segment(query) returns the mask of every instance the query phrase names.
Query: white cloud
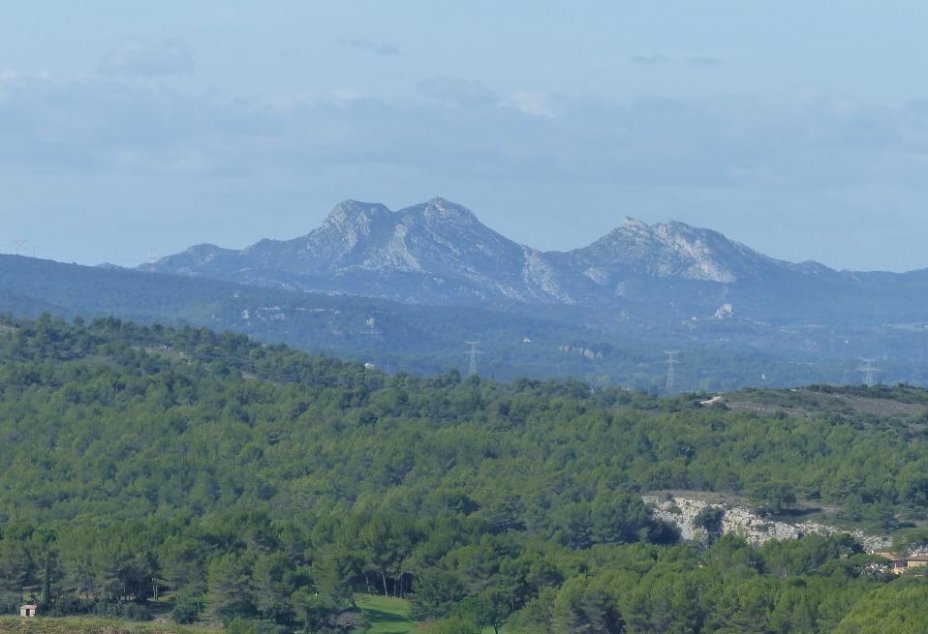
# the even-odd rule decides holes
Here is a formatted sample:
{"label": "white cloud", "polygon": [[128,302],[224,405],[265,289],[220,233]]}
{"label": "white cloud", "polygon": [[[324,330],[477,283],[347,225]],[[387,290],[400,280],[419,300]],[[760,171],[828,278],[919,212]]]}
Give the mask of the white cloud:
{"label": "white cloud", "polygon": [[662,64],[668,61],[667,57],[661,54],[636,54],[631,57],[631,61],[636,64],[649,65],[655,65]]}
{"label": "white cloud", "polygon": [[399,54],[399,49],[396,45],[386,42],[378,42],[367,39],[351,39],[343,38],[339,40],[343,45],[362,51],[376,54],[382,56],[394,56]]}
{"label": "white cloud", "polygon": [[722,66],[722,60],[716,57],[710,56],[691,56],[686,59],[686,62],[691,66],[706,68],[712,68]]}
{"label": "white cloud", "polygon": [[859,187],[860,183],[924,188],[923,171],[928,148],[928,106],[918,102],[880,105],[816,98],[782,100],[736,97],[699,101],[652,99],[623,103],[571,99],[523,90],[501,98],[478,81],[429,81],[419,88],[437,100],[382,101],[350,92],[329,91],[308,98],[259,102],[188,94],[149,84],[101,77],[79,80],[22,74],[8,69],[0,74],[0,163],[7,172],[49,166],[64,170],[234,174],[346,166],[392,165],[438,179],[462,177],[517,181],[546,180],[624,184],[645,187],[755,187],[799,190]]}
{"label": "white cloud", "polygon": [[[505,192],[545,191],[527,202],[556,215],[579,199],[611,211],[672,217],[712,226],[719,214],[752,216],[768,212],[798,223],[810,214],[842,223],[880,217],[889,209],[918,216],[928,195],[923,175],[928,155],[928,104],[921,102],[875,104],[810,95],[772,98],[730,97],[700,100],[646,99],[620,103],[524,91],[500,97],[463,100],[481,107],[448,107],[448,102],[412,98],[389,101],[332,90],[281,99],[245,100],[174,90],[158,82],[127,81],[111,76],[71,79],[6,70],[0,76],[0,174],[9,182],[76,183],[73,194],[91,207],[102,182],[130,190],[129,183],[144,183],[153,193],[170,181],[178,201],[212,186],[223,192],[232,182],[247,199],[241,206],[260,205],[265,196],[281,205],[295,205],[286,193],[307,182],[334,199],[362,195],[379,200],[384,190],[406,201],[437,193],[485,203]],[[40,186],[27,194],[41,200]]]}
{"label": "white cloud", "polygon": [[692,55],[681,59],[677,57],[664,54],[655,54],[637,54],[632,56],[630,60],[633,64],[649,66],[653,66],[683,62],[691,67],[712,68],[721,66],[723,62],[720,58],[708,55]]}
{"label": "white cloud", "polygon": [[511,94],[504,103],[515,108],[528,115],[539,117],[554,117],[563,112],[561,107],[552,96],[545,92],[531,91],[518,91]]}
{"label": "white cloud", "polygon": [[173,38],[158,44],[151,44],[134,41],[126,42],[109,52],[102,61],[101,68],[106,75],[130,75],[148,77],[191,74],[195,67],[194,55],[189,45],[182,38]]}
{"label": "white cloud", "polygon": [[438,101],[462,107],[490,106],[496,103],[498,99],[497,95],[480,81],[443,76],[438,76],[421,81],[417,86],[418,93]]}
{"label": "white cloud", "polygon": [[208,174],[216,172],[217,167],[211,159],[195,149],[176,148],[163,150],[156,152],[147,152],[130,149],[114,150],[110,155],[110,163],[112,167],[118,170],[184,175]]}

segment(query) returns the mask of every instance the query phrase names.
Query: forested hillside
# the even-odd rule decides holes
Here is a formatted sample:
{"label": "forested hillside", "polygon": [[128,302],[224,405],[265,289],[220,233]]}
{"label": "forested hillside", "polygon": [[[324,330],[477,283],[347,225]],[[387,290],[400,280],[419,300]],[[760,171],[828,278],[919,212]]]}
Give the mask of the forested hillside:
{"label": "forested hillside", "polygon": [[[925,631],[923,578],[891,579],[850,537],[815,537],[754,548],[730,535],[707,546],[680,542],[673,528],[653,519],[640,497],[645,490],[680,489],[741,494],[772,513],[799,503],[835,508],[839,520],[894,531],[910,543],[921,543],[928,489],[925,417],[928,393],[910,387],[746,393],[729,408],[703,406],[695,395],[665,399],[616,389],[591,390],[586,383],[524,380],[498,383],[451,373],[428,379],[397,375],[202,329],[145,327],[113,319],[68,323],[43,316],[34,321],[0,319],[0,609],[10,613],[24,597],[34,596],[49,614],[93,613],[146,619],[153,605],[168,603],[177,622],[244,620],[263,630],[346,631],[365,627],[354,607],[354,593],[377,593],[410,599],[413,619],[430,623],[435,632],[474,632],[486,627],[508,632],[717,632],[874,631],[872,623],[901,623],[893,631]],[[887,408],[829,410],[820,404],[831,397],[862,398]]]}
{"label": "forested hillside", "polygon": [[[746,386],[784,387],[817,383],[849,384],[862,382],[861,357],[874,359],[877,379],[889,384],[901,382],[928,386],[928,331],[918,319],[865,321],[856,308],[842,311],[850,321],[766,323],[741,318],[737,304],[734,313],[715,318],[716,302],[708,313],[690,312],[676,305],[677,288],[645,301],[650,311],[645,316],[618,309],[595,310],[583,305],[531,306],[510,302],[490,302],[476,306],[406,304],[379,298],[314,293],[240,285],[216,280],[67,264],[0,254],[0,311],[33,318],[45,312],[65,319],[113,316],[138,323],[201,327],[238,332],[267,343],[283,343],[304,351],[369,362],[389,371],[431,376],[466,367],[466,341],[479,341],[481,375],[498,379],[576,377],[596,386],[613,385],[653,392],[666,392],[665,350],[680,351],[673,391],[733,390]],[[908,295],[921,292],[914,282]]]}

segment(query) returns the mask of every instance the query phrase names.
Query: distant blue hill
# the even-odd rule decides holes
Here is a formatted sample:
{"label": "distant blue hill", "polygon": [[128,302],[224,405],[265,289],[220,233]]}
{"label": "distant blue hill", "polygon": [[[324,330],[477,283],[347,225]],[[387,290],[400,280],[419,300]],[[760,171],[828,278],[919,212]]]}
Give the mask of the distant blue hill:
{"label": "distant blue hill", "polygon": [[292,241],[261,241],[239,252],[203,244],[134,271],[111,266],[87,267],[15,256],[0,256],[0,310],[28,317],[44,312],[70,317],[114,316],[146,323],[187,324],[246,333],[260,340],[368,362],[388,370],[433,374],[455,368],[466,372],[465,341],[480,340],[479,372],[496,378],[573,376],[594,385],[608,383],[661,392],[666,384],[665,350],[679,350],[682,363],[675,367],[675,390],[730,389],[744,386],[861,382],[861,358],[874,359],[879,381],[928,384],[928,271],[895,274],[835,271],[817,263],[794,264],[768,258],[713,231],[671,223],[650,226],[631,219],[588,247],[568,252],[542,252],[511,241],[481,224],[470,210],[439,198],[395,213],[378,203],[341,202],[318,229]]}

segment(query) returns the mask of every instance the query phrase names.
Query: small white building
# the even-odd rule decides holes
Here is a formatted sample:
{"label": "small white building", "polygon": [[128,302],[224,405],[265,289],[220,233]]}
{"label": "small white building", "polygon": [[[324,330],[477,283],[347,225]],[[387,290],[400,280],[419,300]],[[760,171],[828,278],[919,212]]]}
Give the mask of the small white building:
{"label": "small white building", "polygon": [[25,617],[30,618],[37,616],[38,606],[33,604],[27,604],[20,607],[20,613],[21,617]]}

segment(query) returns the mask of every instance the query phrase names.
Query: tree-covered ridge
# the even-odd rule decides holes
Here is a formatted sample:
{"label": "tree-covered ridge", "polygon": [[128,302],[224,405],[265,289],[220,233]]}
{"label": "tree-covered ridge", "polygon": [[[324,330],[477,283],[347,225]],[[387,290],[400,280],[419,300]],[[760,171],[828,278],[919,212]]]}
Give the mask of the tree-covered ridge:
{"label": "tree-covered ridge", "polygon": [[[598,386],[615,385],[655,392],[667,391],[663,350],[679,350],[681,363],[674,367],[676,390],[732,390],[748,385],[791,386],[822,382],[844,384],[861,381],[860,358],[880,356],[878,378],[889,383],[905,382],[928,386],[922,316],[914,307],[878,318],[867,316],[859,288],[850,296],[854,307],[815,299],[828,314],[808,324],[744,320],[743,304],[736,302],[733,319],[712,317],[721,303],[732,301],[723,288],[704,296],[705,310],[681,310],[679,289],[668,289],[652,300],[638,294],[632,284],[624,299],[647,309],[644,314],[612,308],[596,311],[585,305],[533,305],[481,303],[473,306],[405,304],[376,297],[319,294],[241,285],[210,279],[160,275],[110,268],[81,266],[0,254],[0,311],[34,318],[45,312],[64,318],[113,316],[145,324],[188,325],[242,333],[264,342],[281,342],[301,350],[369,362],[390,371],[433,376],[464,365],[463,341],[480,340],[480,374],[504,380],[576,376]],[[778,311],[793,304],[786,300],[776,302]],[[782,289],[791,297],[795,289],[788,284]],[[915,283],[907,295],[918,297]]]}
{"label": "tree-covered ridge", "polygon": [[[52,611],[144,614],[148,600],[169,595],[177,619],[242,617],[314,631],[351,627],[354,591],[410,597],[416,619],[443,619],[440,628],[505,625],[511,631],[650,631],[743,631],[749,622],[764,631],[830,631],[862,596],[887,582],[850,540],[815,538],[754,549],[727,537],[704,551],[692,545],[674,545],[675,531],[653,519],[639,497],[644,490],[679,488],[740,493],[764,500],[771,492],[841,506],[848,518],[873,521],[887,528],[923,517],[928,484],[924,429],[917,421],[845,415],[796,416],[702,407],[694,396],[666,399],[618,390],[595,390],[580,382],[491,382],[452,373],[427,379],[395,375],[202,329],[145,327],[112,319],[71,324],[45,317],[30,323],[5,318],[0,325],[0,588],[7,609],[32,592]],[[902,387],[881,397],[923,404],[926,393]],[[780,402],[803,397],[783,391]]]}

